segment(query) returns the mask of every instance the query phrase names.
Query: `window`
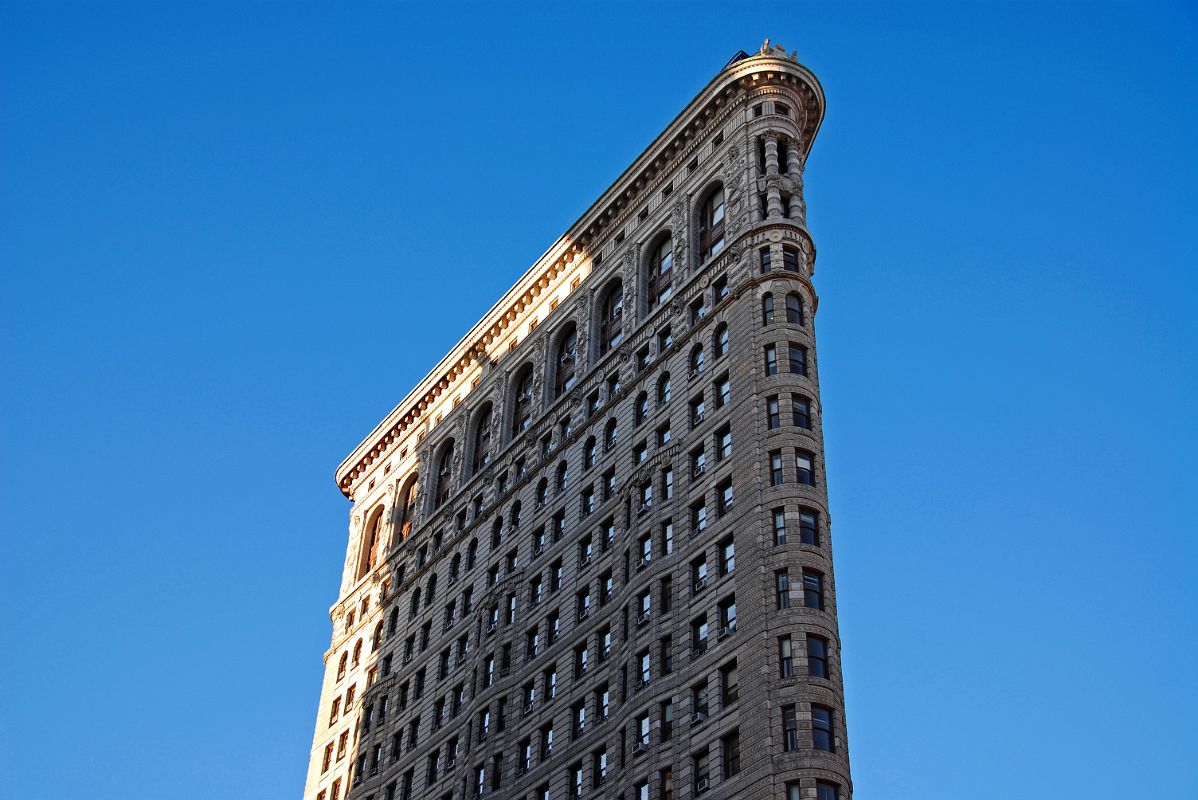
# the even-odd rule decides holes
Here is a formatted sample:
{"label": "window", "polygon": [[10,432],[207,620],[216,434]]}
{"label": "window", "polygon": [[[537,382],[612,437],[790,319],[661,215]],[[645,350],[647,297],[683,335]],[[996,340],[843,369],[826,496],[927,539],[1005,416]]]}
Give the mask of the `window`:
{"label": "window", "polygon": [[732,435],[730,425],[726,425],[717,432],[715,436],[717,460],[722,461],[728,458],[732,455]]}
{"label": "window", "polygon": [[776,599],[776,608],[780,610],[785,609],[790,607],[790,583],[788,570],[784,569],[775,572]]}
{"label": "window", "polygon": [[618,439],[618,427],[617,422],[614,418],[608,421],[605,430],[605,451],[610,451],[616,446]]}
{"label": "window", "polygon": [[714,385],[715,405],[717,409],[722,408],[731,402],[730,380],[727,373],[723,373],[716,381]]}
{"label": "window", "polygon": [[789,359],[789,369],[791,373],[807,376],[806,357],[806,349],[800,345],[792,342],[788,345]]}
{"label": "window", "polygon": [[763,274],[771,272],[771,255],[769,247],[764,247],[759,249],[759,260],[760,272]]}
{"label": "window", "polygon": [[552,725],[541,728],[539,755],[539,759],[543,761],[549,758],[552,753],[554,734]]}
{"label": "window", "polygon": [[704,531],[707,525],[707,516],[706,507],[703,502],[699,502],[691,507],[691,535],[694,536]]}
{"label": "window", "polygon": [[796,461],[797,479],[799,483],[809,485],[814,485],[813,468],[814,455],[808,451],[796,450]]}
{"label": "window", "polygon": [[808,674],[813,677],[824,678],[829,678],[828,661],[828,639],[811,634],[806,637],[808,669]]}
{"label": "window", "polygon": [[792,417],[793,425],[799,428],[810,429],[810,404],[808,400],[798,395],[792,395]]}
{"label": "window", "polygon": [[832,711],[828,706],[812,705],[811,713],[813,740],[813,747],[818,750],[835,752],[833,732]]}
{"label": "window", "polygon": [[804,325],[803,305],[801,297],[796,293],[789,293],[786,298],[786,315],[787,323],[800,325]]}
{"label": "window", "polygon": [[793,653],[792,638],[789,635],[778,638],[779,664],[779,673],[781,678],[789,678],[794,676]]}
{"label": "window", "polygon": [[477,418],[474,436],[474,448],[472,458],[472,474],[478,472],[490,463],[490,449],[492,414],[492,405],[487,402]]}
{"label": "window", "polygon": [[816,800],[839,800],[839,786],[825,781],[817,781],[816,786]]}
{"label": "window", "polygon": [[642,391],[637,397],[634,409],[634,425],[640,425],[646,419],[649,413],[649,405],[648,394]]}
{"label": "window", "polygon": [[700,220],[699,245],[701,259],[705,259],[720,252],[724,246],[725,218],[725,197],[724,188],[720,186],[708,194],[703,204]]}
{"label": "window", "polygon": [[798,750],[798,733],[796,709],[795,705],[783,705],[782,710],[783,745],[785,751],[790,752]]}
{"label": "window", "polygon": [[608,765],[606,748],[596,751],[592,755],[592,781],[593,787],[598,788],[606,781]]}
{"label": "window", "polygon": [[562,336],[557,348],[556,355],[554,397],[556,398],[573,388],[575,381],[577,336],[575,327],[571,324]]}
{"label": "window", "polygon": [[737,611],[735,595],[731,595],[724,600],[719,605],[720,633],[721,637],[725,637],[735,633],[737,620]]}
{"label": "window", "polygon": [[717,329],[715,333],[713,349],[713,357],[717,359],[722,357],[727,354],[730,344],[728,324],[721,324]]}
{"label": "window", "polygon": [[690,455],[691,477],[697,477],[703,474],[706,466],[705,451],[700,447],[699,449],[692,451]]}
{"label": "window", "polygon": [[668,422],[657,430],[657,444],[658,448],[667,446],[671,440],[671,430]]}
{"label": "window", "polygon": [[705,404],[703,395],[701,393],[691,400],[689,408],[690,412],[690,419],[691,427],[693,428],[700,424],[705,419]]}
{"label": "window", "polygon": [[800,542],[804,544],[815,546],[819,546],[818,519],[818,512],[813,510],[804,508],[800,510],[799,518],[800,522]]}
{"label": "window", "polygon": [[659,708],[661,723],[660,734],[662,741],[668,741],[672,739],[674,716],[673,697],[670,700],[660,703]]}
{"label": "window", "polygon": [[733,484],[731,476],[720,483],[717,487],[717,512],[721,517],[732,509],[734,501]]}
{"label": "window", "polygon": [[708,750],[702,750],[692,756],[694,781],[694,793],[697,795],[707,792],[710,788],[710,759]]}
{"label": "window", "polygon": [[721,574],[726,575],[730,574],[735,571],[735,544],[733,538],[730,536],[719,542]]}
{"label": "window", "polygon": [[708,643],[708,626],[706,613],[692,621],[691,628],[692,655],[696,657],[700,656],[706,652]]}
{"label": "window", "polygon": [[672,498],[673,494],[673,469],[667,468],[661,472],[662,480],[662,493],[663,499],[668,500]]}
{"label": "window", "polygon": [[526,365],[517,376],[512,398],[513,412],[511,433],[513,437],[517,436],[525,430],[531,422],[532,406],[532,395],[533,385],[531,365]]}
{"label": "window", "polygon": [[659,405],[668,403],[671,399],[671,382],[669,373],[665,373],[659,379],[657,387],[657,401]]}
{"label": "window", "polygon": [[780,423],[779,400],[777,395],[773,395],[766,398],[767,420],[767,425],[768,429],[775,429],[780,427]]}
{"label": "window", "polygon": [[439,508],[449,497],[451,490],[451,476],[454,442],[451,438],[443,447],[439,462],[434,499],[434,507]]}
{"label": "window", "polygon": [[652,252],[648,266],[647,296],[649,310],[655,308],[669,299],[672,288],[672,239],[666,236]]}
{"label": "window", "polygon": [[704,371],[705,365],[705,358],[703,349],[700,344],[693,349],[690,358],[690,371],[692,376],[700,374]]}
{"label": "window", "polygon": [[739,730],[735,729],[721,738],[721,753],[722,779],[727,780],[738,774],[741,770],[741,760]]}
{"label": "window", "polygon": [[780,450],[769,451],[770,467],[770,486],[780,486],[783,482],[782,455]]}
{"label": "window", "polygon": [[799,253],[797,249],[790,247],[783,247],[783,270],[797,272],[799,271]]}
{"label": "window", "polygon": [[705,297],[701,294],[700,297],[693,302],[690,307],[690,311],[689,320],[691,325],[694,326],[706,316],[707,310],[705,303]]}
{"label": "window", "polygon": [[785,545],[787,540],[784,508],[779,507],[772,509],[772,523],[775,545]]}
{"label": "window", "polygon": [[604,297],[600,312],[599,351],[601,355],[618,346],[622,338],[622,321],[623,301],[622,284],[617,280]]}
{"label": "window", "polygon": [[765,375],[772,376],[778,374],[777,355],[777,350],[776,345],[772,344],[764,346],[764,355]]}
{"label": "window", "polygon": [[809,608],[824,609],[823,580],[822,573],[805,567],[802,571],[803,581],[804,605]]}

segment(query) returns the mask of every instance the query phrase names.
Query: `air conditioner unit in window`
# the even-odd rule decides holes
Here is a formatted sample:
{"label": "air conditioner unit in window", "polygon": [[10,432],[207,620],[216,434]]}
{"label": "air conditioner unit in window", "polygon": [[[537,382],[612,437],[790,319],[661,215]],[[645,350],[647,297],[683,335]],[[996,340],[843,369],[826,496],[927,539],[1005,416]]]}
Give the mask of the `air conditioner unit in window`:
{"label": "air conditioner unit in window", "polygon": [[695,788],[696,794],[705,793],[709,788],[709,779],[705,778],[701,778],[696,781]]}
{"label": "air conditioner unit in window", "polygon": [[647,751],[648,747],[648,743],[642,740],[638,740],[633,743],[632,749],[634,753],[642,753]]}
{"label": "air conditioner unit in window", "polygon": [[707,711],[696,711],[692,716],[692,723],[697,724],[701,723],[706,721],[708,717]]}
{"label": "air conditioner unit in window", "polygon": [[692,474],[695,477],[699,477],[705,473],[705,465],[698,465],[693,469]]}
{"label": "air conditioner unit in window", "polygon": [[731,635],[735,632],[735,623],[721,628],[719,634],[719,638],[723,639]]}
{"label": "air conditioner unit in window", "polygon": [[485,632],[489,633],[493,633],[497,630],[498,624],[497,622],[489,622]]}
{"label": "air conditioner unit in window", "polygon": [[523,714],[528,714],[532,712],[535,706],[535,702],[529,702],[524,704],[523,709]]}
{"label": "air conditioner unit in window", "polygon": [[533,556],[540,556],[544,551],[544,545],[539,544],[533,547]]}

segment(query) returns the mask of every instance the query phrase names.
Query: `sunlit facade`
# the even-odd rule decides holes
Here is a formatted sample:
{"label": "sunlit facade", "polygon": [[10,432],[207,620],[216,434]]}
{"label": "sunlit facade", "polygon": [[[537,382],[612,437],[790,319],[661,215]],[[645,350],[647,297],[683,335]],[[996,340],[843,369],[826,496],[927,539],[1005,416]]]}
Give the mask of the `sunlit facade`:
{"label": "sunlit facade", "polygon": [[626,171],[340,465],[336,481],[351,502],[349,541],[317,716],[304,800],[471,800],[475,798],[649,800],[748,798],[847,800],[851,795],[815,344],[814,245],[806,227],[802,172],[825,109],[819,81],[792,56],[768,43],[752,56],[739,52]]}

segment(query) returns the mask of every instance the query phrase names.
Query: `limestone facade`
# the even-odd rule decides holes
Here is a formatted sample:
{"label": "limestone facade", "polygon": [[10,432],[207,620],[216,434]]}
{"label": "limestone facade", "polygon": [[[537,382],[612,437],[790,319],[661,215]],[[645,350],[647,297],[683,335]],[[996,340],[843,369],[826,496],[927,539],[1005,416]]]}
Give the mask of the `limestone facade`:
{"label": "limestone facade", "polygon": [[737,54],[633,164],[341,464],[335,479],[352,504],[347,551],[318,710],[304,800],[523,798],[850,800],[851,796],[814,331],[814,245],[805,224],[803,169],[824,112],[823,91],[812,73],[769,41],[755,55]]}

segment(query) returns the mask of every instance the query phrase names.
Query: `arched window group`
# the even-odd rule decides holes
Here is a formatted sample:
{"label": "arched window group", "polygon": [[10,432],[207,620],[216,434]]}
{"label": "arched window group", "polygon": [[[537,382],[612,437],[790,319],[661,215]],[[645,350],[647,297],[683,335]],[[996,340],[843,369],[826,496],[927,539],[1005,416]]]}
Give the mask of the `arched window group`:
{"label": "arched window group", "polygon": [[410,533],[414,515],[418,481],[418,474],[413,474],[408,477],[400,491],[400,502],[397,520],[399,527],[399,540],[396,544],[405,540]]}
{"label": "arched window group", "polygon": [[383,507],[379,506],[372,514],[365,528],[362,542],[362,546],[356,578],[360,579],[372,570],[378,562],[384,523]]}

